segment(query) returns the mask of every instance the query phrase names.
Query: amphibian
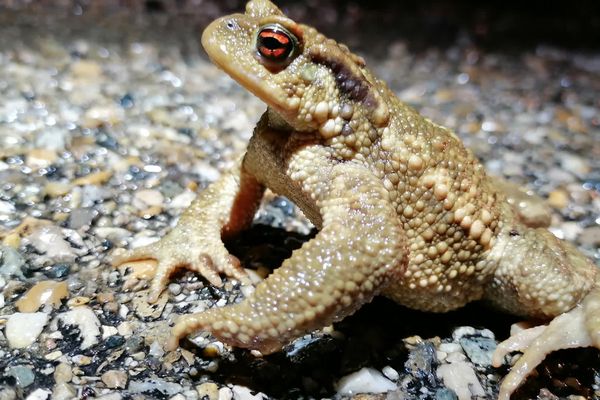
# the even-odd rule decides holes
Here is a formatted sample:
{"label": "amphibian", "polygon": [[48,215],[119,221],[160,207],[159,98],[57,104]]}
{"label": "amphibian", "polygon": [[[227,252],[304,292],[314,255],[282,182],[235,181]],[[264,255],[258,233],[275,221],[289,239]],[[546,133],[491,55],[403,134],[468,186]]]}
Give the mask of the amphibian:
{"label": "amphibian", "polygon": [[249,283],[237,259],[229,254],[222,241],[249,226],[266,187],[294,201],[320,232],[302,246],[240,303],[181,317],[174,327],[170,347],[176,347],[179,338],[202,329],[230,345],[272,353],[296,338],[345,317],[379,294],[418,310],[445,312],[482,298],[502,310],[524,317],[550,320],[550,324],[523,331],[502,343],[495,352],[494,365],[499,365],[508,351],[524,352],[501,385],[499,398],[506,400],[549,351],[580,346],[600,346],[600,280],[597,267],[568,243],[562,242],[544,229],[527,226],[480,163],[451,130],[435,124],[398,100],[394,93],[368,70],[363,59],[309,26],[292,21],[267,0],[251,0],[244,13],[224,17],[213,22],[202,34],[202,44],[213,62],[269,106],[256,126],[246,152],[234,168],[206,189],[183,214],[177,227],[159,242],[115,257],[114,264],[151,258],[159,263],[151,285],[150,300],[156,300],[174,270],[184,266],[197,272],[214,285],[221,285],[221,274]]}

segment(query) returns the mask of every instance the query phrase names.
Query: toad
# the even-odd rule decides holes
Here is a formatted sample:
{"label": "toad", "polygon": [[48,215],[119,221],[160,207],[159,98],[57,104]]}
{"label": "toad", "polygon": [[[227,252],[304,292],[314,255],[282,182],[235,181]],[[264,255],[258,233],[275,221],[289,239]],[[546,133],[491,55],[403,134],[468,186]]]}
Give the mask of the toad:
{"label": "toad", "polygon": [[294,201],[319,231],[317,235],[297,250],[240,303],[180,317],[172,331],[169,347],[175,348],[179,339],[195,331],[207,331],[227,344],[272,354],[297,337],[342,319],[379,294],[411,308],[433,312],[450,311],[476,300],[483,300],[504,311],[525,317],[548,320],[549,324],[521,331],[499,345],[492,360],[498,367],[508,352],[524,352],[501,384],[499,398],[506,400],[548,353],[559,349],[600,345],[600,275],[596,266],[570,244],[559,240],[544,228],[529,226],[498,184],[452,131],[425,118],[399,100],[391,90],[368,69],[363,58],[309,26],[291,20],[267,0],[251,0],[244,14],[229,15],[213,22],[202,34],[202,44],[213,62],[268,105],[256,127],[245,154],[232,169],[202,192],[183,214],[176,228],[158,242],[114,257],[115,265],[137,260],[155,260],[158,264],[148,298],[155,302],[174,271],[183,266],[203,276],[212,285],[222,285],[222,275],[250,283],[238,260],[229,254],[222,241],[249,227],[266,187]]}

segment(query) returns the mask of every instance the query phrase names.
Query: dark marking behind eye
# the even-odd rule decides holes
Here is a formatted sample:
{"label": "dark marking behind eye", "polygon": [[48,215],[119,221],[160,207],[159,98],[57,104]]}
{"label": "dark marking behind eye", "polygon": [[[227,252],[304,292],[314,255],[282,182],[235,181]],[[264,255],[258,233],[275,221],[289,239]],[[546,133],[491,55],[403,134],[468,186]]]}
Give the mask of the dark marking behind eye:
{"label": "dark marking behind eye", "polygon": [[374,106],[376,102],[375,99],[371,99],[370,92],[370,87],[363,77],[355,75],[344,62],[331,55],[326,52],[318,52],[314,53],[311,53],[311,60],[327,67],[332,71],[336,81],[336,83],[341,92],[345,94],[351,99],[358,102],[366,102],[368,106]]}

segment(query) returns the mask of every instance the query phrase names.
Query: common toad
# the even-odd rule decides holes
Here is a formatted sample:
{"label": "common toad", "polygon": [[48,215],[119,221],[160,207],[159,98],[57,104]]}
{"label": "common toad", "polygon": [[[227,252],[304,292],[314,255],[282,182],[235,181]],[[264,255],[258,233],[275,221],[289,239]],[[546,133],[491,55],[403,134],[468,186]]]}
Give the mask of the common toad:
{"label": "common toad", "polygon": [[557,349],[600,345],[600,280],[597,267],[568,243],[560,241],[545,229],[528,226],[510,202],[495,179],[488,177],[483,167],[452,131],[425,118],[399,100],[390,89],[368,70],[363,59],[309,26],[292,21],[268,0],[251,0],[243,13],[216,19],[203,33],[202,44],[213,62],[268,105],[243,156],[233,169],[207,188],[183,214],[177,227],[159,242],[114,257],[114,264],[151,258],[159,263],[151,285],[150,301],[157,299],[173,271],[184,266],[197,272],[214,285],[222,285],[220,274],[250,283],[238,260],[227,252],[222,240],[238,233],[250,225],[266,187],[287,197],[297,204],[320,232],[302,246],[240,303],[180,317],[174,328],[169,347],[174,348],[181,337],[200,329],[231,345],[258,350],[264,354],[274,352],[295,338],[345,317],[379,294],[411,308],[442,313],[482,298],[502,310],[525,317],[550,320],[550,324],[522,331],[499,345],[494,355],[494,365],[499,366],[509,351],[524,352],[501,385],[499,398],[506,400],[547,354]]}

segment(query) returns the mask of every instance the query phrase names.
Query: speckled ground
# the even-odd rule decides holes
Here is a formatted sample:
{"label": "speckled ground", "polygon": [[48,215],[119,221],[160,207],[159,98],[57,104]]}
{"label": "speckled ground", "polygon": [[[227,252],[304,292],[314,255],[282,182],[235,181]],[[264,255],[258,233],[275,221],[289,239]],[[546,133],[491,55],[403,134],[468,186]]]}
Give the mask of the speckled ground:
{"label": "speckled ground", "polygon": [[[115,247],[137,246],[155,240],[172,228],[184,207],[242,151],[264,106],[210,64],[197,46],[197,33],[208,20],[235,7],[232,3],[186,1],[177,12],[164,8],[161,2],[131,2],[137,13],[122,11],[118,3],[106,2],[100,11],[65,1],[51,13],[43,1],[27,12],[0,9],[0,293],[0,399],[89,398],[259,399],[346,398],[348,387],[390,389],[388,394],[353,397],[365,399],[458,398],[444,377],[448,366],[463,373],[456,384],[480,398],[492,398],[505,371],[491,368],[489,358],[497,339],[504,339],[515,319],[475,305],[442,316],[409,311],[381,298],[335,326],[300,339],[280,353],[262,359],[202,336],[182,343],[182,351],[166,353],[161,348],[175,314],[237,301],[244,293],[234,281],[217,290],[190,273],[179,274],[155,306],[144,302],[144,266],[127,270],[112,270],[105,259]],[[573,242],[599,263],[600,256],[600,50],[574,50],[566,44],[488,45],[468,29],[435,42],[430,34],[389,34],[353,29],[353,25],[376,20],[383,10],[364,10],[355,4],[325,3],[315,23],[328,26],[340,22],[337,38],[363,50],[372,68],[405,100],[436,121],[455,129],[492,172],[533,189],[553,206],[553,233]],[[251,230],[227,245],[259,281],[315,232],[288,200],[270,194],[264,203]],[[600,397],[600,352],[589,349],[553,353],[514,398]],[[39,301],[29,289],[44,281],[54,281],[45,292],[55,296]],[[316,6],[293,4],[289,10],[306,20]],[[350,374],[363,368],[363,381]]]}

